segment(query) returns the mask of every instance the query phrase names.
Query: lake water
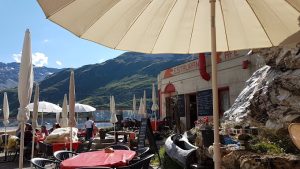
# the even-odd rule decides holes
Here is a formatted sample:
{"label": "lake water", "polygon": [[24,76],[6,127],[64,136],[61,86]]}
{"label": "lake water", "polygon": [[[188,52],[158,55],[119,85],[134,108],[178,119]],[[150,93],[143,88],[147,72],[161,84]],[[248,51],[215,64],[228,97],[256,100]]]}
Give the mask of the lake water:
{"label": "lake water", "polygon": [[[109,122],[111,117],[111,113],[107,110],[100,110],[90,113],[80,113],[78,114],[79,116],[77,120],[78,122],[77,128],[82,129],[84,128],[84,122],[86,121],[86,117],[89,116],[94,120],[97,127],[100,128],[106,128],[113,127],[113,125]],[[137,114],[132,113],[132,110],[117,110],[117,114],[122,116],[123,117],[118,117],[118,121],[126,118],[130,118],[139,120],[141,117]],[[48,129],[52,128],[52,124],[56,123],[55,114],[54,115],[54,116],[50,118],[44,116],[43,122],[47,128]],[[8,131],[15,130],[17,129],[18,123],[17,119],[15,118],[10,118],[9,121],[10,121],[9,126],[7,129]],[[3,123],[2,124],[3,119],[0,119],[0,132],[4,132],[4,128]],[[41,118],[38,119],[38,124],[41,125]],[[31,123],[30,119],[28,122]]]}

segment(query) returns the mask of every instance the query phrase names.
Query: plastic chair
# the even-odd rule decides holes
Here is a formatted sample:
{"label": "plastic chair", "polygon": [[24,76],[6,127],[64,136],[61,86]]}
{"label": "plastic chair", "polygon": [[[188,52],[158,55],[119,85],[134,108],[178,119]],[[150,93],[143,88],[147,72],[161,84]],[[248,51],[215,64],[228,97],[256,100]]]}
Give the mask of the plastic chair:
{"label": "plastic chair", "polygon": [[77,153],[87,152],[90,151],[92,144],[94,140],[94,138],[92,138],[86,143],[84,143],[80,144],[76,152]]}
{"label": "plastic chair", "polygon": [[76,155],[77,155],[79,154],[71,151],[63,150],[58,151],[54,152],[53,157],[54,155],[54,157],[57,161],[62,162],[62,161],[72,157]]}
{"label": "plastic chair", "polygon": [[31,162],[36,169],[43,169],[52,168],[59,169],[59,163],[55,161],[43,158],[35,158],[31,159]]}
{"label": "plastic chair", "polygon": [[148,169],[149,167],[149,166],[151,159],[154,155],[155,154],[152,154],[148,155],[140,160],[134,163],[129,165],[130,166],[119,167],[116,169]]}
{"label": "plastic chair", "polygon": [[109,148],[113,148],[115,150],[129,150],[131,149],[127,146],[123,145],[120,145],[116,144],[118,145],[113,145],[106,147]]}

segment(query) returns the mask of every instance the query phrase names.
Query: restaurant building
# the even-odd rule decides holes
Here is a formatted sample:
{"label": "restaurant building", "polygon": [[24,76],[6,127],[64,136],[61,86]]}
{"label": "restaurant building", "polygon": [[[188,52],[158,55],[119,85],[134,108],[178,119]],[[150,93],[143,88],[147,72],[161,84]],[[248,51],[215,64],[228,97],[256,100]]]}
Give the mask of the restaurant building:
{"label": "restaurant building", "polygon": [[[187,130],[193,127],[196,120],[204,116],[208,116],[212,120],[213,109],[212,102],[211,77],[210,54],[198,54],[194,56],[195,60],[164,70],[158,75],[159,104],[160,108],[160,121],[167,117],[168,121],[174,121],[176,117],[176,113],[180,118],[180,125],[183,130]],[[231,106],[239,94],[245,86],[245,82],[252,74],[255,71],[265,63],[261,57],[254,54],[248,50],[239,51],[219,53],[217,58],[218,66],[219,109],[221,118],[223,114]]]}

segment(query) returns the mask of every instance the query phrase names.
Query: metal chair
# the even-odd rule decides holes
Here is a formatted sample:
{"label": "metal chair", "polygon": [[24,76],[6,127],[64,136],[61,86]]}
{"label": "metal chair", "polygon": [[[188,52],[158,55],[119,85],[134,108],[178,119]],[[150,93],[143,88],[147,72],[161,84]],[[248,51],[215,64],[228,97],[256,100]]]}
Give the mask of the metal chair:
{"label": "metal chair", "polygon": [[140,160],[134,163],[127,166],[121,167],[116,168],[118,169],[148,169],[149,167],[149,166],[151,159],[154,155],[155,154],[152,154],[148,155]]}
{"label": "metal chair", "polygon": [[42,157],[47,158],[47,157],[51,157],[53,154],[53,148],[52,144],[49,144],[44,142],[40,142],[38,143],[39,145],[39,150],[42,155]]}
{"label": "metal chair", "polygon": [[62,162],[62,161],[72,157],[76,155],[77,155],[79,154],[71,151],[63,150],[58,151],[54,152],[53,157],[54,155],[54,157],[57,161]]}
{"label": "metal chair", "polygon": [[150,148],[148,147],[143,147],[145,148],[141,148],[137,150],[136,149],[137,156],[141,158],[145,157],[147,154],[148,153],[150,152]]}
{"label": "metal chair", "polygon": [[78,169],[113,169],[115,168],[105,167],[83,167],[79,168],[75,168]]}
{"label": "metal chair", "polygon": [[87,152],[90,151],[92,144],[94,140],[94,138],[92,138],[86,143],[84,143],[80,144],[76,152],[77,153]]}
{"label": "metal chair", "polygon": [[151,152],[149,147],[146,147],[136,150],[137,155],[130,161],[130,164],[136,163],[137,162],[148,155],[148,154],[152,153]]}
{"label": "metal chair", "polygon": [[108,148],[113,148],[115,150],[129,150],[131,149],[127,146],[125,145],[121,145],[117,144],[116,145],[112,145],[107,147]]}
{"label": "metal chair", "polygon": [[55,161],[43,158],[34,158],[30,160],[33,165],[36,169],[45,169],[50,168],[59,169],[59,163]]}

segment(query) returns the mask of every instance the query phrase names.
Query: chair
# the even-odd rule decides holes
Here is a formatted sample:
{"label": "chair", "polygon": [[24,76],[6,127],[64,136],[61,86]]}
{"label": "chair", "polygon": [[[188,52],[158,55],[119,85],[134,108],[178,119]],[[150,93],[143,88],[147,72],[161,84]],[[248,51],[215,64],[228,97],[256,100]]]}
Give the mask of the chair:
{"label": "chair", "polygon": [[42,155],[42,157],[46,157],[44,158],[51,157],[53,154],[53,146],[50,144],[44,142],[40,142],[38,143],[39,145],[39,150]]}
{"label": "chair", "polygon": [[141,158],[145,157],[150,150],[150,148],[148,147],[142,147],[144,148],[139,148],[141,149],[136,150],[137,156]]}
{"label": "chair", "polygon": [[150,148],[149,147],[146,147],[136,150],[137,155],[130,161],[130,164],[136,163],[137,162],[148,155],[150,152]]}
{"label": "chair", "polygon": [[[4,155],[4,159],[0,161],[0,163],[7,162],[11,162],[15,161],[16,158],[19,154],[19,141],[21,141],[17,138],[15,141],[15,143],[16,141],[15,146],[8,148],[5,150],[4,149],[4,143],[3,143],[3,147],[1,147],[3,152],[5,151]],[[5,142],[5,140],[3,139],[7,139],[8,135],[2,135],[2,140],[4,140],[3,142]]]}
{"label": "chair", "polygon": [[149,166],[151,159],[154,155],[155,154],[152,154],[148,155],[140,160],[134,163],[127,166],[121,167],[116,168],[118,169],[148,169],[149,167]]}
{"label": "chair", "polygon": [[79,153],[86,152],[90,151],[92,144],[94,140],[94,138],[91,138],[87,143],[83,143],[79,145],[77,150],[76,153]]}
{"label": "chair", "polygon": [[31,162],[36,169],[45,169],[50,168],[59,169],[59,163],[55,161],[43,158],[34,158],[30,160],[32,161]]}
{"label": "chair", "polygon": [[75,168],[78,169],[112,169],[114,168],[106,167],[83,167],[79,168]]}
{"label": "chair", "polygon": [[130,150],[130,148],[129,147],[124,145],[120,145],[116,144],[117,145],[113,145],[106,147],[109,148],[113,148],[115,150]]}
{"label": "chair", "polygon": [[58,151],[54,152],[53,157],[54,155],[54,157],[57,161],[62,162],[62,161],[72,157],[76,155],[77,155],[79,154],[71,151],[63,150]]}

